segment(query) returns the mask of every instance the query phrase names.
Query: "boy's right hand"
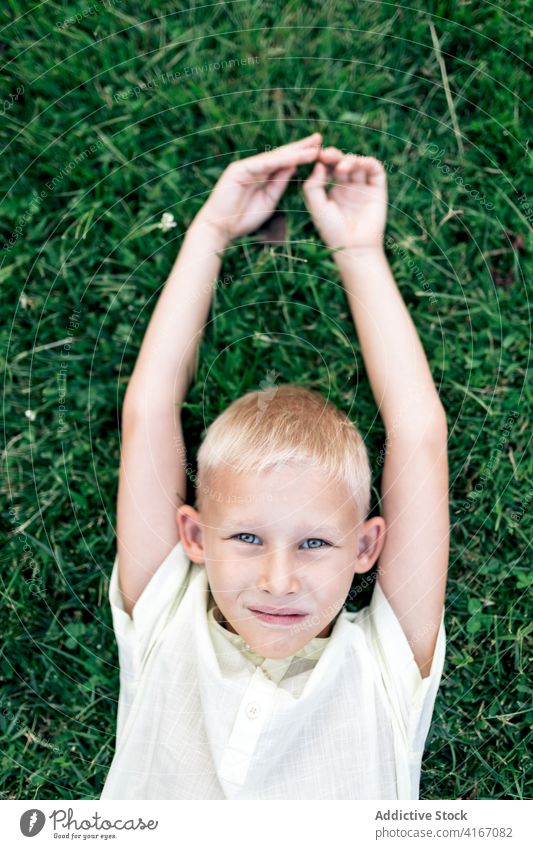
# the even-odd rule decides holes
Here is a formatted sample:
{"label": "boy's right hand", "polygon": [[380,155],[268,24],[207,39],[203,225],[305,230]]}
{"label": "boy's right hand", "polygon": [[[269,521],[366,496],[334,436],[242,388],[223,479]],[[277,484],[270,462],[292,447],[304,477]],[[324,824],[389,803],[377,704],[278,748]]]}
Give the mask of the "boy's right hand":
{"label": "boy's right hand", "polygon": [[[380,161],[372,157],[344,154],[336,148],[329,147],[321,150],[314,168],[309,177],[303,184],[304,197],[307,207],[324,243],[329,247],[350,250],[382,249],[387,209],[387,183],[385,169]],[[334,186],[327,195],[325,188],[328,180],[333,180]]]}
{"label": "boy's right hand", "polygon": [[277,204],[297,166],[315,161],[318,155],[322,138],[321,133],[315,133],[310,136],[263,153],[231,162],[223,172],[207,201],[197,214],[196,220],[202,221],[215,231],[218,236],[229,242],[233,239],[254,231],[274,213]]}

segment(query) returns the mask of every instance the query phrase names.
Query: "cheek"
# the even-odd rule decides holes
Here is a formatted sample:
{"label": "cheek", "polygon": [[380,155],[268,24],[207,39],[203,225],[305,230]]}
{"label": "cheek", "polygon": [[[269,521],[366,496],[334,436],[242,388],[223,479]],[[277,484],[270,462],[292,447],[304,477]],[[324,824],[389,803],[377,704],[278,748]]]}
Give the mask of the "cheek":
{"label": "cheek", "polygon": [[246,582],[243,578],[243,569],[231,564],[223,562],[221,557],[221,562],[214,562],[206,563],[206,571],[209,584],[212,589],[229,597],[238,592],[246,586]]}
{"label": "cheek", "polygon": [[328,570],[321,576],[321,580],[315,585],[316,595],[320,602],[326,603],[330,606],[338,603],[339,608],[346,598],[352,583],[353,575],[353,567],[338,564],[333,568]]}

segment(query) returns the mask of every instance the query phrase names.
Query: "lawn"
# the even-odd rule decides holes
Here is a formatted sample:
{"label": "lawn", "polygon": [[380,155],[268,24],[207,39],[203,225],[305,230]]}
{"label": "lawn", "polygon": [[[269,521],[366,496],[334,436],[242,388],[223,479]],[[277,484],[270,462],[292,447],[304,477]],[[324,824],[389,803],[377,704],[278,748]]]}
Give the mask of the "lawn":
{"label": "lawn", "polygon": [[[114,555],[121,403],[148,321],[188,225],[228,162],[319,130],[326,143],[383,159],[389,178],[388,256],[428,357],[449,421],[451,551],[446,606],[447,655],[422,768],[421,799],[530,799],[526,773],[533,715],[526,672],[531,656],[531,467],[530,296],[532,189],[526,53],[530,40],[526,3],[431,2],[409,6],[382,2],[225,2],[208,5],[133,0],[26,3],[7,0],[0,15],[2,194],[0,246],[4,320],[1,324],[4,427],[1,712],[2,749],[1,798],[98,799],[113,755],[119,672],[107,592]],[[311,168],[301,168],[279,205],[287,227],[284,244],[265,244],[250,235],[228,249],[184,414],[186,443],[192,464],[204,427],[235,397],[269,382],[299,381],[352,412],[364,436],[373,468],[372,511],[377,514],[385,435],[365,374],[355,330],[333,261],[311,225],[299,186]],[[159,225],[163,212],[173,213],[177,226],[165,232]],[[354,595],[353,608],[369,602],[367,589]]]}

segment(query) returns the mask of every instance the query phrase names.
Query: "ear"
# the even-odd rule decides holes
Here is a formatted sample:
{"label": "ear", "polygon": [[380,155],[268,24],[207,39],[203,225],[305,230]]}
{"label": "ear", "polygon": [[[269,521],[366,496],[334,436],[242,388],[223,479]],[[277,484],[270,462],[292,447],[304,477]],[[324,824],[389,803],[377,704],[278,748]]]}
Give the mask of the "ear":
{"label": "ear", "polygon": [[386,526],[385,521],[382,517],[378,516],[364,522],[361,526],[358,538],[358,552],[356,562],[354,569],[354,573],[363,573],[368,571],[374,564],[380,555],[385,542]]}
{"label": "ear", "polygon": [[178,526],[180,539],[184,550],[190,560],[196,563],[205,563],[203,540],[203,533],[200,513],[193,507],[185,504],[178,507],[176,515],[176,521]]}

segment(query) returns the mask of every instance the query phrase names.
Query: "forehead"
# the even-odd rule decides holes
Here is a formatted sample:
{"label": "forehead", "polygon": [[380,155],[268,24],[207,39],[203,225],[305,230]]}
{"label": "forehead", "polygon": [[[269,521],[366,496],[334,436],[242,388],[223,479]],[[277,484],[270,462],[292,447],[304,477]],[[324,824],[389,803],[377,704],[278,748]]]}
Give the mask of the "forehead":
{"label": "forehead", "polygon": [[340,481],[333,481],[321,470],[301,463],[291,462],[280,468],[262,472],[235,473],[231,468],[218,470],[211,483],[206,500],[209,511],[219,520],[227,520],[265,517],[288,516],[288,509],[293,517],[322,521],[325,516],[330,517],[334,514],[336,519],[348,518],[351,523],[354,519],[355,505],[346,485]]}
{"label": "forehead", "polygon": [[294,495],[307,489],[311,492],[318,491],[332,491],[339,487],[339,482],[330,480],[324,471],[301,462],[290,461],[277,468],[259,472],[243,472],[237,473],[229,467],[223,467],[216,472],[214,488],[219,495],[250,497],[265,494],[271,494],[286,500],[292,499]]}

